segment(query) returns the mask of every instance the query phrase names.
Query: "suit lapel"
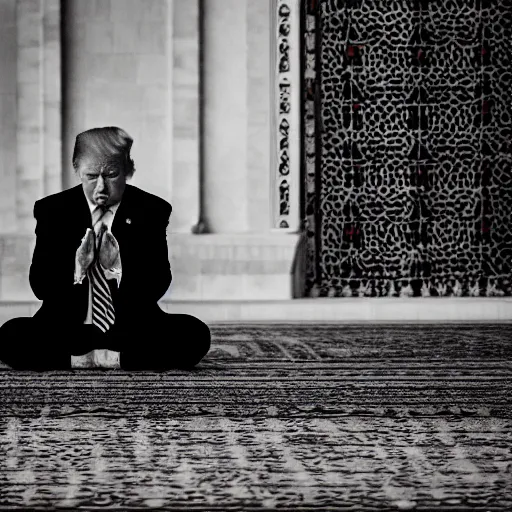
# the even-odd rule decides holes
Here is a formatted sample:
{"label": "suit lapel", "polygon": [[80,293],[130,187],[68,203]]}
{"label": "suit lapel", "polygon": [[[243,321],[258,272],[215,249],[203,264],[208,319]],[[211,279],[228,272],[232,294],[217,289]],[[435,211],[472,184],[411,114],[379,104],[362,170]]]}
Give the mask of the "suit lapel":
{"label": "suit lapel", "polygon": [[121,238],[125,230],[130,226],[131,220],[130,216],[133,214],[133,205],[132,188],[130,185],[126,185],[122,200],[116,213],[114,219],[112,226],[112,234],[119,240],[119,235]]}

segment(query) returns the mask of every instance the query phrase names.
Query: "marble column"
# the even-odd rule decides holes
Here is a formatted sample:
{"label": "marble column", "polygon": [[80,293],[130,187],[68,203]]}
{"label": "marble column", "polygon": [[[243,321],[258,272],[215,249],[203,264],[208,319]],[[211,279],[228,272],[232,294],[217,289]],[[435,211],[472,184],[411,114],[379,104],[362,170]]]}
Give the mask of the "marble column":
{"label": "marble column", "polygon": [[16,158],[17,154],[16,143],[16,125],[17,109],[16,105],[17,91],[17,41],[16,18],[16,0],[2,1],[0,3],[0,97],[0,227],[0,234],[16,232]]}
{"label": "marble column", "polygon": [[34,241],[35,220],[32,215],[35,201],[47,195],[61,190],[61,127],[60,0],[3,0],[0,4],[0,61],[1,65],[0,82],[1,135],[0,158],[1,173],[0,202],[0,301],[31,301],[35,299],[28,282],[28,275]]}
{"label": "marble column", "polygon": [[199,220],[200,182],[199,170],[200,160],[200,88],[199,47],[201,38],[199,33],[200,23],[199,0],[173,0],[173,16],[172,57],[173,67],[172,90],[172,142],[173,150],[172,173],[172,196],[173,212],[171,226],[172,232],[189,233]]}
{"label": "marble column", "polygon": [[43,33],[43,50],[44,54],[43,75],[43,114],[44,126],[43,130],[44,192],[45,196],[62,190],[62,95],[61,30],[61,0],[45,0],[44,4]]}
{"label": "marble column", "polygon": [[33,217],[33,205],[37,199],[61,189],[61,124],[60,109],[61,105],[60,26],[60,0],[18,0],[16,16],[17,20],[17,78],[16,169],[16,215],[18,232],[33,232],[35,225]]}
{"label": "marble column", "polygon": [[269,3],[258,0],[218,0],[205,2],[204,65],[204,86],[205,100],[204,123],[205,198],[207,219],[213,233],[240,233],[269,231],[271,225],[270,216],[269,178],[270,174],[270,55],[269,44],[270,26]]}

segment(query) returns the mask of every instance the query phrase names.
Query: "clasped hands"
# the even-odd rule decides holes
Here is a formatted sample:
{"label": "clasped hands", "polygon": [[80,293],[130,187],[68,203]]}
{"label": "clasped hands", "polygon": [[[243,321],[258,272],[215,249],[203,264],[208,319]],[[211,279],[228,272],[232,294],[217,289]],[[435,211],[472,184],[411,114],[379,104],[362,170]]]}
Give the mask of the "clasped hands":
{"label": "clasped hands", "polygon": [[[114,267],[119,257],[119,246],[114,236],[107,229],[106,225],[103,223],[97,236],[100,242],[98,253],[98,258],[100,263],[105,270]],[[92,228],[88,228],[82,241],[76,252],[76,263],[84,273],[95,260],[95,234]]]}

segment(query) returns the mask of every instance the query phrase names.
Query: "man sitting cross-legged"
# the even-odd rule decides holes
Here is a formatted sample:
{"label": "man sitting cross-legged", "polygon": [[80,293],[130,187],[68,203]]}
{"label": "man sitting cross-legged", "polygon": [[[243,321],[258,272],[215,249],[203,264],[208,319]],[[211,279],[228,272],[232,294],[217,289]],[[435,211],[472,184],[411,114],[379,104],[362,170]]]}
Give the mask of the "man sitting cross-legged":
{"label": "man sitting cross-legged", "polygon": [[174,367],[192,368],[205,356],[210,346],[210,332],[207,325],[193,316],[164,313],[157,303],[167,290],[172,278],[168,255],[166,232],[172,208],[169,202],[126,183],[135,171],[130,152],[133,141],[125,131],[115,126],[89,130],[77,135],[72,163],[82,183],[74,188],[43,198],[35,203],[36,241],[29,278],[33,293],[44,303],[33,318],[14,318],[0,327],[0,360],[15,369],[58,370],[71,368],[72,357],[87,354],[98,348],[120,353],[120,364],[123,369],[144,369],[163,370]]}

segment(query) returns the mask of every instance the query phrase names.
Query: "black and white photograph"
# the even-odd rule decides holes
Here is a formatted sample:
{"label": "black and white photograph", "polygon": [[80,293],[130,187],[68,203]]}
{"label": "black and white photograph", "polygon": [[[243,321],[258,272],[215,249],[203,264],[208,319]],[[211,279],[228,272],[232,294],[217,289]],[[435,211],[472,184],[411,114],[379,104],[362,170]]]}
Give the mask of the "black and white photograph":
{"label": "black and white photograph", "polygon": [[512,0],[0,0],[0,512],[56,511],[281,512],[512,512]]}

